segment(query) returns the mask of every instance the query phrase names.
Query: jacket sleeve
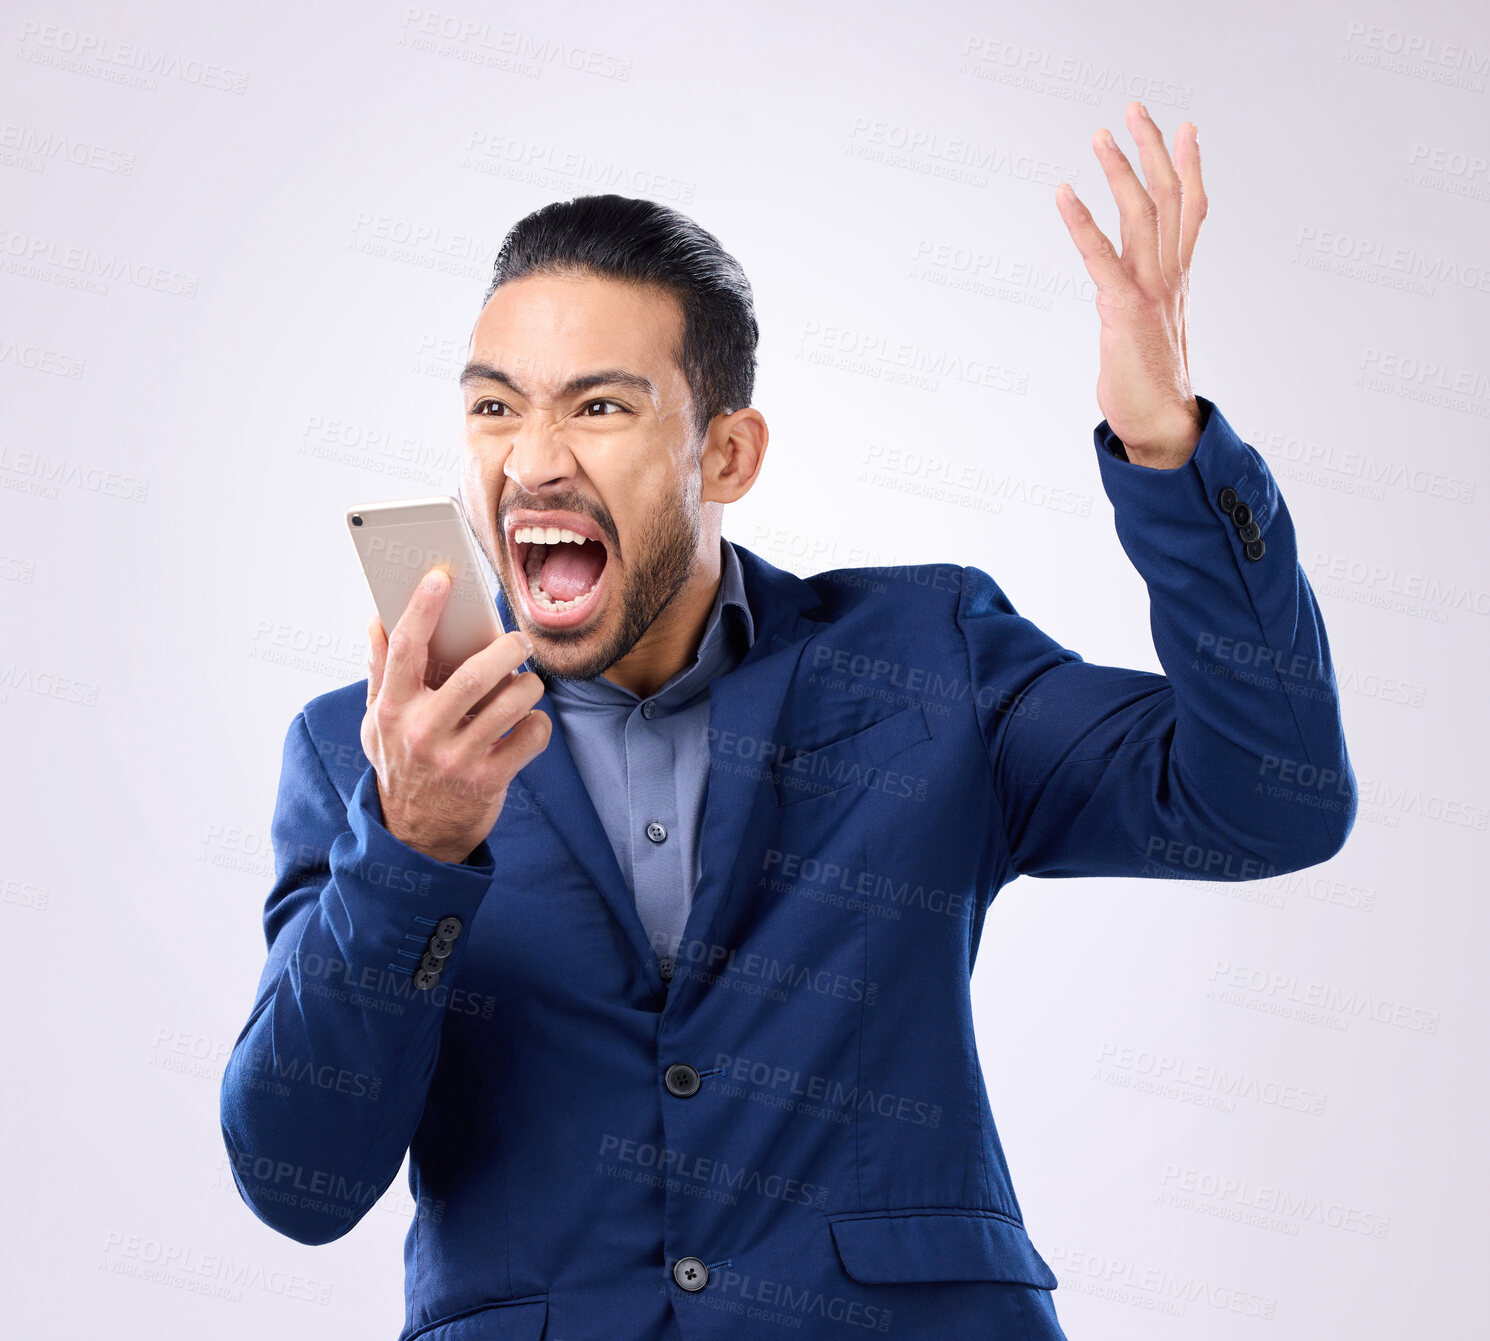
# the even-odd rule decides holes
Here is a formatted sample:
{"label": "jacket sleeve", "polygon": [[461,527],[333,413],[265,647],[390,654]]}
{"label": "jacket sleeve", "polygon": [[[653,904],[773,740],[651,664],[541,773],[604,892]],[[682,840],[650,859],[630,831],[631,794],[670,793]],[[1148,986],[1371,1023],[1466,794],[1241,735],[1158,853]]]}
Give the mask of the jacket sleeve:
{"label": "jacket sleeve", "polygon": [[957,617],[967,643],[973,699],[989,757],[1014,871],[1035,876],[1170,876],[1222,880],[1260,879],[1322,862],[1340,850],[1355,820],[1356,787],[1344,740],[1335,678],[1320,612],[1298,560],[1293,524],[1275,481],[1258,452],[1240,440],[1212,401],[1197,397],[1205,420],[1190,461],[1176,470],[1158,470],[1131,463],[1104,419],[1093,433],[1099,467],[1121,544],[1149,589],[1151,634],[1164,675],[1087,663],[1020,617],[988,574],[964,568]]}
{"label": "jacket sleeve", "polygon": [[457,931],[438,977],[415,978],[417,966],[440,922],[452,916],[468,928],[492,880],[495,860],[485,839],[464,863],[443,863],[404,844],[383,827],[376,772],[368,765],[347,802],[328,776],[302,711],[289,726],[271,834],[276,876],[263,913],[268,955],[253,1010],[227,1061],[219,1099],[222,1131],[237,1186],[248,1205],[268,1225],[303,1244],[327,1243],[348,1232],[392,1183],[418,1126],[440,1046],[441,1025],[458,976],[464,937]]}

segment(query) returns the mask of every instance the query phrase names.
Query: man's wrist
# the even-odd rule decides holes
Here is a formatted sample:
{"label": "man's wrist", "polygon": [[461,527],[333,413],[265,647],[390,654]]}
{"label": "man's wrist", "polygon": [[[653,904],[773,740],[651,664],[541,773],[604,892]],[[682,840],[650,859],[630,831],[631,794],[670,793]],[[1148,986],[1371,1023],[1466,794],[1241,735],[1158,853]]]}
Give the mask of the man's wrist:
{"label": "man's wrist", "polygon": [[1190,412],[1172,425],[1138,443],[1118,438],[1129,462],[1154,469],[1177,469],[1188,462],[1203,431],[1203,417],[1198,403],[1192,402]]}

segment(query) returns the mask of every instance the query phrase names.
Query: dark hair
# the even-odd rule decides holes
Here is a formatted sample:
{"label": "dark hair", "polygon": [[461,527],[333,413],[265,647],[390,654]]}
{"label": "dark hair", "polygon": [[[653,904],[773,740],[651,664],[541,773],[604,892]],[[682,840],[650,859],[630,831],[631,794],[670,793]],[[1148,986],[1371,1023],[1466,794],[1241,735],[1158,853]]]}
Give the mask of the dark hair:
{"label": "dark hair", "polygon": [[722,248],[717,238],[680,212],[648,200],[601,193],[545,205],[513,224],[502,243],[483,303],[504,283],[532,274],[584,273],[654,286],[672,295],[682,308],[682,339],[674,355],[692,393],[695,431],[701,437],[714,416],[748,406],[752,399],[759,331],[754,314],[751,287],[740,264]]}

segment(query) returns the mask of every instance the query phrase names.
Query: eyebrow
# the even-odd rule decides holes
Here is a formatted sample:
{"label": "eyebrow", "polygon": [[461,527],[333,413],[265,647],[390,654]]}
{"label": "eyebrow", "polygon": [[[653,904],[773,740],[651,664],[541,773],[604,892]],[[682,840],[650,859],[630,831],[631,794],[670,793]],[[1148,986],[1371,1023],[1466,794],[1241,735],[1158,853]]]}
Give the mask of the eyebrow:
{"label": "eyebrow", "polygon": [[[599,370],[574,377],[558,389],[557,399],[565,399],[596,388],[608,386],[626,387],[655,401],[656,389],[650,378],[625,369],[614,368]],[[467,364],[460,374],[459,385],[464,388],[476,383],[493,382],[506,386],[518,395],[527,398],[527,393],[516,380],[503,370],[481,362],[472,362]]]}

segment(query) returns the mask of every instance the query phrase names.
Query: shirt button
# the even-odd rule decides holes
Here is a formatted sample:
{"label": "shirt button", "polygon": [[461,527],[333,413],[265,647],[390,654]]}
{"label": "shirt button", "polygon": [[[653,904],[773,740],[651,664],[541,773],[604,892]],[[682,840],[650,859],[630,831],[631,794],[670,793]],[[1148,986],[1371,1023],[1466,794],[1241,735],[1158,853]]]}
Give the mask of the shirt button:
{"label": "shirt button", "polygon": [[654,701],[648,700],[641,705],[641,710],[643,717],[650,720],[655,716],[656,710],[656,705]]}
{"label": "shirt button", "polygon": [[697,1291],[703,1289],[707,1283],[708,1269],[702,1261],[694,1256],[678,1259],[673,1268],[673,1276],[676,1283],[686,1291]]}
{"label": "shirt button", "polygon": [[665,956],[660,958],[659,963],[659,971],[661,978],[665,981],[670,980],[674,974],[674,960],[670,957]]}
{"label": "shirt button", "polygon": [[677,1097],[690,1097],[698,1092],[701,1084],[699,1074],[691,1065],[684,1063],[674,1063],[667,1068],[664,1078],[665,1086],[671,1094]]}
{"label": "shirt button", "polygon": [[661,822],[653,821],[647,825],[645,832],[647,837],[654,843],[660,844],[667,838],[667,829]]}

